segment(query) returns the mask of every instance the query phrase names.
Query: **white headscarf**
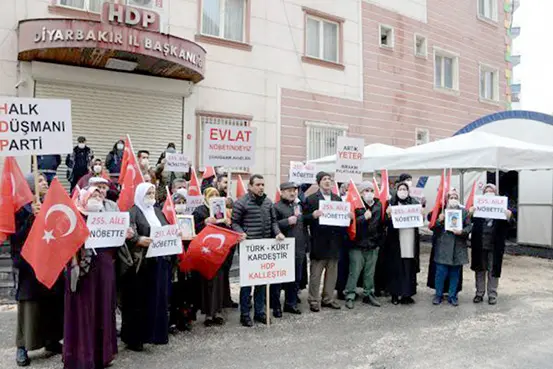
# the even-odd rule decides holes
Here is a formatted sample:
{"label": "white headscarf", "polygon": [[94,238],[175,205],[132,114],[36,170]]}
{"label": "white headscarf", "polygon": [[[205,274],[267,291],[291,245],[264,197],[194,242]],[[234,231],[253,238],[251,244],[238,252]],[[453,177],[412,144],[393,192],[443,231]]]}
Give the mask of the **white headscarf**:
{"label": "white headscarf", "polygon": [[150,188],[155,188],[154,184],[148,183],[142,183],[137,186],[135,193],[135,197],[134,201],[136,206],[141,210],[148,222],[151,227],[160,227],[161,223],[156,214],[153,206],[147,206],[144,201],[146,194]]}

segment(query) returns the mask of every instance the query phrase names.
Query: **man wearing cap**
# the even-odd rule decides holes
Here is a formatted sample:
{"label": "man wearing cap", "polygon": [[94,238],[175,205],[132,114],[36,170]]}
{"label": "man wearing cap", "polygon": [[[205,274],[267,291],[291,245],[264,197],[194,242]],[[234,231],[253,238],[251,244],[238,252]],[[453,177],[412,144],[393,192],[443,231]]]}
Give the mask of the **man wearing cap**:
{"label": "man wearing cap", "polygon": [[306,253],[306,247],[307,231],[303,221],[301,205],[296,201],[298,194],[298,186],[292,182],[285,182],[280,185],[280,192],[281,196],[280,201],[274,205],[276,217],[280,231],[288,238],[295,238],[295,281],[281,285],[279,284],[271,285],[271,305],[273,308],[273,316],[277,318],[282,317],[282,313],[280,301],[280,295],[281,289],[285,289],[285,298],[284,311],[293,314],[302,314],[297,305],[297,296],[299,289],[299,284],[302,278],[303,261]]}
{"label": "man wearing cap", "polygon": [[[321,306],[326,308],[339,309],[341,308],[340,304],[334,299],[334,290],[336,285],[340,250],[347,235],[345,227],[322,225],[318,222],[323,213],[319,208],[319,201],[342,201],[340,197],[331,192],[332,184],[331,174],[324,172],[319,172],[316,177],[317,184],[320,190],[306,198],[306,205],[303,212],[305,223],[309,226],[311,238],[310,267],[309,294],[308,299],[311,311],[315,312],[319,312]],[[325,276],[323,292],[321,302],[320,289],[321,278],[324,271]]]}
{"label": "man wearing cap", "polygon": [[71,184],[70,192],[72,192],[74,188],[81,178],[87,174],[89,169],[89,165],[94,157],[94,154],[92,150],[87,144],[85,136],[80,136],[77,140],[78,144],[74,148],[71,154],[68,154],[66,160],[66,164],[68,168],[68,179]]}
{"label": "man wearing cap", "polygon": [[356,222],[356,236],[349,253],[349,274],[345,292],[346,298],[346,307],[350,309],[354,307],[355,294],[357,284],[362,271],[363,273],[363,302],[379,308],[380,304],[374,294],[374,275],[379,249],[382,245],[384,240],[384,224],[381,216],[382,206],[379,200],[374,197],[374,183],[366,181],[357,186],[365,207],[355,210]]}
{"label": "man wearing cap", "polygon": [[[475,271],[476,289],[476,295],[473,300],[474,303],[481,303],[487,290],[489,304],[494,306],[497,302],[497,291],[499,279],[501,275],[503,258],[505,247],[505,242],[512,213],[509,209],[505,211],[506,220],[475,218],[471,219],[473,224],[471,239],[471,269]],[[495,185],[491,184],[486,184],[483,192],[485,196],[497,196],[497,189]],[[472,216],[474,214],[475,208],[471,207],[468,213]],[[487,278],[487,287],[486,284],[486,276]]]}

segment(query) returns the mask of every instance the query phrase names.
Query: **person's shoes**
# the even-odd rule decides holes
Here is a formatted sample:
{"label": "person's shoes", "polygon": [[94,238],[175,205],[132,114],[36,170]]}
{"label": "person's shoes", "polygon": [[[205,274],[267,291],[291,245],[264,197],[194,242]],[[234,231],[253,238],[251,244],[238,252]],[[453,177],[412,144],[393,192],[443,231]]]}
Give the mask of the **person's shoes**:
{"label": "person's shoes", "polygon": [[474,297],[473,302],[473,303],[477,304],[475,303],[481,303],[483,302],[483,298],[482,296],[478,296],[478,295]]}
{"label": "person's shoes", "polygon": [[276,318],[282,318],[282,310],[280,309],[273,309],[273,316]]}
{"label": "person's shoes", "polygon": [[433,305],[440,305],[442,302],[443,297],[441,296],[434,296],[434,297],[432,301]]}
{"label": "person's shoes", "polygon": [[177,325],[175,324],[171,324],[169,327],[168,333],[173,335],[178,333]]}
{"label": "person's shoes", "polygon": [[27,350],[23,347],[21,347],[17,349],[16,354],[16,362],[18,366],[22,367],[30,365],[30,360],[28,356]]}
{"label": "person's shoes", "polygon": [[331,301],[329,302],[322,302],[321,305],[324,308],[328,308],[332,309],[337,310],[341,309],[341,305],[337,302],[335,301]]}
{"label": "person's shoes", "polygon": [[204,322],[204,326],[208,327],[212,327],[211,326],[215,325],[215,324],[214,320],[210,318],[206,318]]}
{"label": "person's shoes", "polygon": [[284,312],[297,315],[301,315],[302,314],[301,310],[297,307],[285,306],[284,308]]}
{"label": "person's shoes", "polygon": [[48,344],[45,346],[45,350],[51,353],[57,354],[61,354],[63,351],[63,345],[59,342],[56,342]]}
{"label": "person's shoes", "polygon": [[364,297],[363,299],[363,303],[368,304],[375,307],[380,307],[381,305],[374,295],[370,294],[369,295]]}
{"label": "person's shoes", "polygon": [[449,297],[448,299],[448,303],[453,306],[457,307],[459,305],[458,300],[458,298],[456,297]]}
{"label": "person's shoes", "polygon": [[128,349],[135,352],[140,352],[144,351],[144,347],[142,343],[137,343],[139,344],[127,344],[127,349]]}
{"label": "person's shoes", "polygon": [[351,299],[347,299],[345,304],[346,308],[351,309],[355,308],[354,307],[354,301]]}
{"label": "person's shoes", "polygon": [[489,297],[488,300],[489,305],[495,305],[497,302],[497,298],[495,297]]}
{"label": "person's shoes", "polygon": [[403,297],[400,302],[401,304],[406,305],[414,304],[415,302],[413,298],[411,297]]}
{"label": "person's shoes", "polygon": [[192,324],[189,322],[182,322],[182,323],[178,325],[178,330],[182,332],[188,331],[192,331]]}
{"label": "person's shoes", "polygon": [[241,325],[245,327],[253,327],[253,323],[250,317],[248,316],[244,316],[246,317],[241,317],[240,320]]}
{"label": "person's shoes", "polygon": [[337,298],[338,300],[342,300],[342,301],[346,300],[346,297],[344,293],[342,292],[338,292],[337,294]]}
{"label": "person's shoes", "polygon": [[392,296],[391,301],[392,304],[394,305],[398,305],[399,303],[399,298],[396,296]]}
{"label": "person's shoes", "polygon": [[254,316],[254,321],[255,321],[262,324],[267,324],[267,321],[268,317],[264,315],[260,315],[262,316]]}
{"label": "person's shoes", "polygon": [[221,326],[225,324],[225,319],[220,316],[216,316],[218,317],[213,318],[213,322],[215,326],[216,325]]}
{"label": "person's shoes", "polygon": [[239,304],[231,300],[229,302],[225,303],[224,308],[228,308],[237,309],[239,306]]}
{"label": "person's shoes", "polygon": [[374,294],[376,297],[382,297],[382,295],[381,291],[375,291]]}
{"label": "person's shoes", "polygon": [[311,305],[310,306],[310,310],[313,312],[320,312],[320,308],[319,305],[313,304]]}

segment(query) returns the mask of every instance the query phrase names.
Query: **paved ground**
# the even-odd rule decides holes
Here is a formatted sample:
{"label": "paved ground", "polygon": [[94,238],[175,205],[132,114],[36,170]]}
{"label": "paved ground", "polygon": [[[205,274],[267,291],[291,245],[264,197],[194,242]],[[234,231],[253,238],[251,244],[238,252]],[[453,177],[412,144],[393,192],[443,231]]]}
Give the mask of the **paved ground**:
{"label": "paved ground", "polygon": [[[461,305],[457,308],[445,305],[437,307],[431,305],[431,291],[425,287],[426,271],[419,275],[420,287],[416,305],[408,307],[391,305],[387,300],[380,309],[366,307],[358,303],[353,311],[324,311],[318,314],[307,312],[299,317],[286,316],[269,328],[258,326],[249,329],[239,326],[237,312],[231,312],[228,324],[222,328],[204,328],[202,324],[197,324],[193,332],[172,337],[169,346],[147,347],[147,352],[138,354],[126,351],[123,347],[112,369],[188,368],[192,369],[251,368],[305,369],[312,368],[364,368],[387,369],[424,368],[457,369],[461,368],[514,369],[553,368],[553,262],[549,260],[508,256],[505,261],[504,276],[500,282],[500,297],[498,306],[473,305],[473,275],[465,268],[465,289],[460,296]],[[0,368],[15,368],[13,347],[15,323],[15,311],[0,312]],[[32,355],[34,368],[62,368],[59,356],[48,358],[39,352]]]}

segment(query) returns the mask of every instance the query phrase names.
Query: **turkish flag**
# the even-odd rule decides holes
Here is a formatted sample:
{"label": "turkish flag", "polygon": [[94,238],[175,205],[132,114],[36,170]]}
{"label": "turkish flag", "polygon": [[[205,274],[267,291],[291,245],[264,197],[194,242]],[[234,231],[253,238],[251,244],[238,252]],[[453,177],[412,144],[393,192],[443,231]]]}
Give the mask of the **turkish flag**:
{"label": "turkish flag", "polygon": [[119,209],[124,212],[129,210],[134,204],[134,197],[136,188],[139,184],[144,182],[143,178],[140,171],[135,157],[129,159],[126,169],[127,174],[126,175],[123,183],[119,198],[117,202]]}
{"label": "turkish flag", "polygon": [[231,248],[239,242],[240,235],[233,231],[210,224],[208,224],[194,239],[190,244],[188,250],[185,254],[180,263],[180,267],[181,271],[195,270],[202,274],[206,279],[211,280],[216,274],[226,259]]}
{"label": "turkish flag", "polygon": [[173,225],[177,225],[177,220],[176,213],[174,205],[171,194],[168,187],[166,187],[167,195],[167,197],[163,207],[162,211],[166,218],[169,224]]}
{"label": "turkish flag", "polygon": [[338,196],[340,196],[340,194],[338,184],[337,182],[334,182],[334,185],[331,191],[334,194]]}
{"label": "turkish flag", "polygon": [[247,191],[243,181],[240,175],[238,175],[237,189],[236,192],[236,198],[239,199],[245,195],[246,195]]}
{"label": "turkish flag", "polygon": [[57,178],[53,179],[40,211],[33,224],[22,250],[21,254],[32,267],[38,280],[50,289],[55,283],[60,273],[68,262],[82,246],[90,234],[86,223],[72,200],[59,182]]}
{"label": "turkish flag", "polygon": [[76,206],[79,204],[80,192],[81,190],[79,186],[77,185],[76,185],[71,196],[72,199]]}
{"label": "turkish flag", "polygon": [[274,203],[275,203],[279,202],[281,198],[280,194],[280,190],[279,192],[278,187],[275,194]]}
{"label": "turkish flag", "polygon": [[208,166],[207,168],[206,166],[204,173],[203,171],[202,179],[205,179],[213,177],[216,175],[215,170],[213,166]]}
{"label": "turkish flag", "polygon": [[432,212],[431,219],[429,225],[430,229],[434,227],[442,207],[443,207],[444,195],[446,188],[445,180],[446,182],[445,173],[445,169],[442,173],[440,182],[434,206]]}
{"label": "turkish flag", "polygon": [[[361,208],[365,208],[365,206],[361,199],[360,195],[355,185],[351,179],[348,186],[345,202],[350,203],[351,210],[354,214],[356,209]],[[350,240],[354,240],[356,236],[356,222],[355,217],[347,229],[347,232]]]}
{"label": "turkish flag", "polygon": [[474,201],[475,193],[477,185],[478,179],[476,179],[473,184],[472,188],[465,205],[466,208],[469,209],[474,205]]}
{"label": "turkish flag", "polygon": [[373,177],[373,183],[375,196],[376,198],[380,198],[380,190],[379,186],[375,177]]}
{"label": "turkish flag", "polygon": [[15,232],[15,213],[23,206],[33,201],[34,197],[29,186],[20,169],[15,158],[11,157],[7,157],[4,162],[4,166],[0,184],[0,231],[6,235]]}
{"label": "turkish flag", "polygon": [[379,199],[382,205],[382,219],[384,219],[386,212],[388,204],[389,194],[389,179],[388,172],[385,168],[385,170],[381,170],[381,186],[379,195]]}
{"label": "turkish flag", "polygon": [[[121,169],[118,181],[119,185],[123,185],[125,177],[130,165],[134,167],[138,168],[138,164],[132,145],[129,134],[125,140],[125,145],[121,165]],[[107,173],[105,179],[110,179]],[[142,172],[138,171],[138,172],[142,178]]]}
{"label": "turkish flag", "polygon": [[189,183],[188,190],[188,196],[201,196],[201,189],[195,169],[192,166],[191,171],[191,179]]}

